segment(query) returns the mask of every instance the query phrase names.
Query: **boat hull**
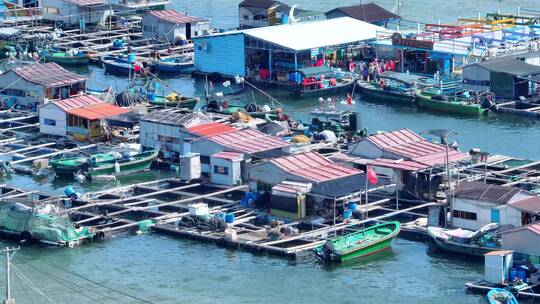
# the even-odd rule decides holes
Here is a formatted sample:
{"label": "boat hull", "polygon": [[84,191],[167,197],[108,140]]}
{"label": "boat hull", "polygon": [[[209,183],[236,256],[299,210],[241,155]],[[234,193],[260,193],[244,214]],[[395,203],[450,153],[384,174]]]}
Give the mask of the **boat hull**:
{"label": "boat hull", "polygon": [[363,95],[364,99],[380,101],[392,103],[409,104],[413,104],[415,99],[414,94],[406,94],[405,92],[401,93],[402,92],[389,91],[378,89],[372,88],[365,86],[360,86],[361,90],[361,94]]}
{"label": "boat hull", "polygon": [[432,232],[431,227],[427,229],[428,234],[434,242],[437,247],[438,248],[444,251],[461,254],[475,256],[483,256],[487,253],[498,249],[496,248],[491,248],[472,245],[459,243],[446,240],[441,237],[436,235]]}
{"label": "boat hull", "polygon": [[154,151],[153,153],[146,157],[129,161],[122,163],[123,162],[118,163],[118,171],[115,163],[107,164],[94,167],[90,167],[88,170],[88,174],[90,178],[101,175],[125,175],[143,171],[149,170],[152,163],[157,156],[159,151]]}
{"label": "boat hull", "polygon": [[442,101],[432,99],[431,96],[418,93],[415,93],[418,106],[421,108],[439,112],[451,113],[469,115],[480,115],[486,111],[479,105],[473,104],[468,105],[462,104],[458,102]]}
{"label": "boat hull", "polygon": [[362,249],[342,256],[341,255],[335,256],[335,258],[331,261],[339,262],[343,262],[358,258],[369,255],[374,254],[385,249],[389,248],[391,245],[393,238],[392,238],[387,239],[387,240]]}
{"label": "boat hull", "polygon": [[[493,288],[488,292],[487,297],[490,304],[518,304],[518,302],[514,295],[509,291],[505,289],[499,288]],[[497,298],[497,294],[504,294],[505,296],[508,300],[504,302],[499,301]]]}
{"label": "boat hull", "polygon": [[193,63],[185,64],[186,63],[181,64],[167,63],[157,63],[156,66],[156,70],[161,73],[169,73],[173,74],[174,73],[178,74],[185,73],[189,73],[193,69],[194,65]]}
{"label": "boat hull", "polygon": [[296,89],[294,92],[295,96],[301,98],[317,96],[333,94],[335,94],[351,90],[352,87],[355,81],[351,79],[351,81],[346,83],[339,84],[333,87],[329,87],[321,89],[306,90],[302,90],[300,87],[296,87]]}
{"label": "boat hull", "polygon": [[118,75],[125,76],[129,75],[130,73],[133,75],[135,71],[133,67],[131,66],[123,65],[112,62],[104,61],[103,63],[106,71],[107,73],[112,74]]}
{"label": "boat hull", "polygon": [[68,65],[84,65],[89,63],[89,59],[88,56],[74,56],[72,57],[64,56],[44,55],[43,57],[45,62],[54,62],[59,64]]}
{"label": "boat hull", "polygon": [[198,99],[194,98],[191,99],[184,100],[178,101],[171,101],[164,99],[151,100],[148,102],[152,105],[153,105],[172,108],[185,108],[193,110],[197,103],[198,103]]}

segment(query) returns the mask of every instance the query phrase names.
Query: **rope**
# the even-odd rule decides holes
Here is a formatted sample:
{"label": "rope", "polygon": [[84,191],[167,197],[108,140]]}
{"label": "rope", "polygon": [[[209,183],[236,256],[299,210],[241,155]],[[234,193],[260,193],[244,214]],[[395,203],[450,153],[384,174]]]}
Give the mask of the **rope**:
{"label": "rope", "polygon": [[46,295],[36,286],[21,272],[20,272],[16,266],[12,264],[13,265],[11,265],[13,269],[15,274],[23,281],[34,291],[46,299],[51,303],[56,303]]}

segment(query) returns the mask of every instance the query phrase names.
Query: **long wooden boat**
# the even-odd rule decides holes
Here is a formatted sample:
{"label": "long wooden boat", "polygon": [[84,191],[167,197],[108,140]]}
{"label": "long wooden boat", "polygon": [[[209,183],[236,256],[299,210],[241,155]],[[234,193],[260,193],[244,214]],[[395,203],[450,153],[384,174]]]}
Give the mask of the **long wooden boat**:
{"label": "long wooden boat", "polygon": [[40,55],[44,60],[46,62],[53,62],[61,64],[70,65],[83,65],[89,63],[90,57],[87,52],[80,51],[77,53],[73,53],[62,51],[47,50],[41,52]]}
{"label": "long wooden boat", "polygon": [[493,288],[488,292],[487,297],[488,300],[490,304],[518,304],[518,302],[514,295],[508,290],[500,288]]}
{"label": "long wooden boat", "polygon": [[355,83],[355,78],[353,74],[339,71],[326,67],[322,66],[320,67],[312,67],[296,70],[295,72],[301,75],[302,81],[295,84],[293,92],[295,96],[300,98],[326,95],[349,91]]}
{"label": "long wooden boat", "polygon": [[128,158],[118,160],[113,163],[107,163],[91,165],[88,169],[87,172],[90,178],[101,175],[124,175],[144,171],[149,169],[151,165],[154,160],[158,155],[159,151],[157,148],[153,150],[144,152],[131,156]]}
{"label": "long wooden boat", "polygon": [[453,96],[442,95],[426,90],[422,91],[418,90],[415,93],[416,99],[419,107],[439,112],[463,114],[470,115],[479,115],[487,112],[489,108],[484,108],[480,103],[469,99]]}
{"label": "long wooden boat", "polygon": [[427,77],[403,73],[392,72],[388,71],[389,72],[384,72],[379,76],[382,81],[379,82],[358,80],[357,84],[365,100],[382,101],[392,103],[412,104],[415,100],[415,87],[427,81]]}
{"label": "long wooden boat", "polygon": [[329,261],[342,262],[363,256],[376,253],[390,246],[393,239],[400,231],[400,223],[396,221],[381,223],[353,233],[328,240],[324,245],[317,247],[315,251],[318,258],[322,260]]}
{"label": "long wooden boat", "polygon": [[134,64],[127,59],[113,56],[105,56],[100,59],[105,68],[106,73],[124,76],[128,76],[129,74],[134,75],[135,71]]}
{"label": "long wooden boat", "polygon": [[148,100],[148,104],[159,106],[171,108],[184,108],[193,109],[196,105],[198,103],[199,99],[195,97],[187,97],[183,96],[178,98],[172,99],[162,96],[156,96],[152,99]]}
{"label": "long wooden boat", "polygon": [[79,172],[79,171],[83,171],[88,167],[90,163],[94,164],[113,163],[115,162],[116,158],[112,153],[95,153],[97,154],[68,157],[64,157],[50,160],[50,164],[57,176],[73,176]]}
{"label": "long wooden boat", "polygon": [[194,66],[194,61],[191,59],[183,57],[176,57],[172,58],[169,58],[157,60],[154,64],[156,71],[162,73],[178,74],[190,72]]}
{"label": "long wooden boat", "polygon": [[480,241],[478,241],[471,236],[475,233],[474,232],[461,229],[463,236],[458,236],[457,233],[458,229],[451,230],[438,227],[428,227],[427,230],[428,234],[434,242],[436,246],[442,250],[455,253],[476,256],[482,256],[489,252],[496,250],[498,246],[486,246]]}

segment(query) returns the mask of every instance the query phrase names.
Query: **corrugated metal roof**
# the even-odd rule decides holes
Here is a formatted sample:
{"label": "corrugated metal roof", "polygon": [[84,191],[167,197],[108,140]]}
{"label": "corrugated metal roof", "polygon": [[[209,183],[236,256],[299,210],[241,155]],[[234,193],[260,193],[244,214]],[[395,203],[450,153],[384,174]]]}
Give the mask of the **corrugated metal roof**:
{"label": "corrugated metal roof", "polygon": [[169,9],[165,10],[152,10],[147,13],[163,21],[165,21],[177,24],[182,24],[196,22],[201,20],[199,18],[183,14],[173,9]]}
{"label": "corrugated metal roof", "polygon": [[251,154],[259,152],[282,148],[290,145],[291,144],[277,137],[267,135],[256,130],[246,129],[208,137],[212,141],[234,151],[238,151]]}
{"label": "corrugated metal roof", "polygon": [[202,136],[212,136],[236,131],[237,129],[234,128],[230,126],[220,123],[215,122],[213,123],[204,124],[188,128],[186,129],[190,132],[197,135]]}
{"label": "corrugated metal roof", "polygon": [[140,121],[146,121],[161,124],[175,126],[185,128],[189,128],[197,125],[210,123],[213,121],[208,117],[199,113],[190,113],[175,112],[165,110],[152,112],[142,117]]}
{"label": "corrugated metal roof", "polygon": [[315,182],[321,182],[341,178],[348,176],[362,173],[362,171],[336,164],[323,156],[315,152],[306,152],[308,153],[297,154],[274,159],[269,160],[269,162],[277,166],[281,169],[290,174],[302,177]]}
{"label": "corrugated metal roof", "polygon": [[306,22],[257,28],[243,31],[243,34],[296,51],[313,49],[328,46],[349,44],[361,41],[375,39],[378,32],[385,33],[383,32],[392,33],[386,29],[363,21],[348,17],[343,17],[331,19]]}
{"label": "corrugated metal roof", "polygon": [[531,196],[531,197],[511,203],[511,206],[526,212],[534,214],[539,214],[540,212],[540,197],[536,196]]}
{"label": "corrugated metal roof", "polygon": [[252,7],[266,9],[270,8],[277,5],[282,6],[288,9],[291,8],[279,1],[273,0],[243,0],[239,5],[239,7]]}
{"label": "corrugated metal roof", "polygon": [[399,16],[393,13],[374,3],[366,3],[368,4],[363,4],[345,7],[339,7],[325,13],[327,16],[332,14],[333,12],[338,11],[347,16],[370,23],[377,22],[385,21],[391,19],[399,19]]}
{"label": "corrugated metal roof", "polygon": [[273,194],[276,194],[280,192],[293,194],[300,193],[306,193],[310,191],[312,187],[312,183],[301,183],[297,182],[283,181],[283,182],[276,185],[272,187]]}
{"label": "corrugated metal roof", "polygon": [[525,62],[515,58],[505,58],[500,60],[490,60],[484,61],[474,64],[479,66],[490,71],[509,74],[515,76],[525,77],[532,75],[540,74],[540,66],[529,64]]}
{"label": "corrugated metal roof", "polygon": [[67,2],[80,6],[87,6],[104,4],[105,3],[104,0],[64,0]]}
{"label": "corrugated metal roof", "polygon": [[244,155],[242,153],[232,152],[219,152],[212,155],[211,156],[211,157],[229,160],[233,161],[236,160],[242,160]]}
{"label": "corrugated metal roof", "polygon": [[104,101],[92,95],[85,95],[81,96],[75,97],[53,102],[55,105],[66,111],[84,106],[93,104],[104,103]]}
{"label": "corrugated metal roof", "polygon": [[512,229],[502,231],[499,233],[503,235],[505,234],[523,231],[527,231],[527,230],[537,235],[540,235],[540,223],[532,223],[534,224],[525,225],[517,227]]}
{"label": "corrugated metal roof", "polygon": [[491,184],[487,184],[480,182],[464,182],[457,185],[455,189],[455,197],[494,203],[503,205],[508,203],[516,195],[524,190],[518,188],[512,187],[503,186]]}
{"label": "corrugated metal roof", "polygon": [[389,168],[401,170],[406,171],[416,171],[424,169],[429,167],[430,166],[413,161],[401,160],[403,161],[398,161],[391,159],[382,158],[378,158],[371,162],[371,165],[376,166]]}
{"label": "corrugated metal roof", "polygon": [[73,109],[67,111],[67,113],[80,117],[91,120],[99,119],[127,113],[129,110],[115,106],[111,104],[105,103],[101,103],[99,104],[93,104]]}
{"label": "corrugated metal roof", "polygon": [[[384,151],[398,155],[404,158],[430,167],[431,166],[443,164],[446,162],[446,147],[443,145],[430,142],[414,132],[408,129],[394,131],[370,136],[364,139],[372,143]],[[448,152],[449,161],[453,162],[469,158],[470,157],[466,154],[449,147]]]}
{"label": "corrugated metal roof", "polygon": [[28,81],[45,86],[53,87],[63,86],[87,80],[84,77],[66,70],[56,63],[38,63],[14,68],[11,70],[22,78]]}

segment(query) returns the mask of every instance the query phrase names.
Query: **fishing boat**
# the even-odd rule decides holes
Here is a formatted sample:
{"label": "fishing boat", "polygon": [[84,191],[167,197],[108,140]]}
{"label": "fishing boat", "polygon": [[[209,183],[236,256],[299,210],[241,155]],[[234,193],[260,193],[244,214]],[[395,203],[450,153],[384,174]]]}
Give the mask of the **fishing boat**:
{"label": "fishing boat", "polygon": [[[468,92],[461,92],[460,94],[448,95],[442,95],[437,92],[427,89],[429,90],[416,90],[415,95],[418,106],[425,109],[441,112],[471,115],[479,115],[485,113],[487,113],[491,104],[488,99],[483,99],[476,94],[472,94]],[[477,95],[476,97],[471,95]]]}
{"label": "fishing boat", "polygon": [[0,232],[7,236],[19,239],[32,240],[36,240],[47,245],[67,246],[71,247],[79,244],[84,240],[93,238],[95,234],[91,228],[85,227],[76,227],[72,224],[66,211],[60,204],[54,203],[40,203],[36,204],[25,201],[4,201],[0,206]]}
{"label": "fishing boat", "polygon": [[83,171],[87,168],[89,163],[95,163],[99,164],[106,163],[114,163],[117,157],[112,153],[98,153],[90,155],[84,155],[68,157],[62,157],[50,160],[50,165],[53,169],[57,176],[75,176],[78,172]]}
{"label": "fishing boat", "polygon": [[78,50],[78,51],[45,50],[40,53],[40,57],[42,57],[45,62],[55,62],[60,64],[71,65],[81,65],[88,64],[90,60],[90,57],[88,52]]}
{"label": "fishing boat", "polygon": [[294,87],[294,94],[298,97],[303,97],[318,96],[328,94],[334,94],[347,91],[351,89],[355,81],[355,77],[352,73],[343,72],[340,70],[322,66],[317,67],[310,67],[296,70],[295,72],[300,76],[296,79],[298,80]]}
{"label": "fishing boat", "polygon": [[154,66],[156,71],[162,73],[178,74],[190,72],[194,66],[194,62],[192,57],[186,56],[176,57],[161,59],[155,61]]}
{"label": "fishing boat", "polygon": [[[307,130],[313,133],[319,133],[328,130],[339,136],[344,135],[347,133],[352,133],[354,134],[358,132],[361,137],[367,134],[367,130],[361,128],[360,114],[349,110],[338,109],[336,103],[330,98],[327,99],[319,98],[319,106],[309,111],[309,117],[310,121]],[[299,129],[293,125],[291,130],[299,132],[306,129]],[[303,127],[303,123],[298,125]]]}
{"label": "fishing boat", "polygon": [[500,242],[494,233],[499,228],[498,224],[490,224],[475,232],[462,229],[447,229],[439,227],[428,227],[427,232],[429,236],[434,242],[437,247],[443,250],[456,253],[477,256],[482,256],[487,253],[500,248]]}
{"label": "fishing boat", "polygon": [[148,103],[152,105],[165,107],[170,108],[185,108],[192,109],[195,107],[199,100],[197,97],[189,97],[178,95],[180,94],[172,93],[166,96],[153,96],[148,99]]}
{"label": "fishing boat", "polygon": [[114,160],[116,162],[98,163],[91,163],[87,170],[87,175],[91,178],[101,175],[124,175],[144,171],[149,169],[152,163],[158,155],[160,149],[155,149],[148,151],[142,152],[134,155],[124,154],[122,158]]}
{"label": "fishing boat", "polygon": [[508,290],[500,288],[493,288],[488,292],[487,297],[488,300],[490,304],[518,304],[518,302],[514,295]]}
{"label": "fishing boat", "polygon": [[370,227],[344,236],[340,236],[329,240],[323,245],[319,246],[315,250],[317,258],[327,261],[343,262],[349,260],[378,252],[390,246],[393,239],[400,231],[400,223],[396,221],[392,221],[374,225]]}
{"label": "fishing boat", "polygon": [[392,103],[412,104],[415,99],[415,87],[427,82],[427,77],[410,74],[388,71],[382,73],[379,76],[380,80],[379,82],[359,80],[357,82],[358,87],[360,88],[361,92],[365,99],[370,100],[382,101]]}
{"label": "fishing boat", "polygon": [[105,68],[106,73],[122,76],[126,76],[133,75],[140,73],[144,71],[148,65],[146,62],[138,63],[131,61],[127,58],[114,56],[104,56],[100,58]]}

